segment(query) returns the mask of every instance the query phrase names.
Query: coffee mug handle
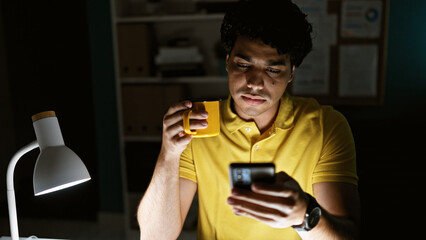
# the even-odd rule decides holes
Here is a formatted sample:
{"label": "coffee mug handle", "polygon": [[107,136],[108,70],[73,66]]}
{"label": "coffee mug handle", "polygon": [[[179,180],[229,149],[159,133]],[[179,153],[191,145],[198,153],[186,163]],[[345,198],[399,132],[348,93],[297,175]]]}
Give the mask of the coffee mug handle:
{"label": "coffee mug handle", "polygon": [[192,131],[190,128],[190,114],[193,112],[191,111],[193,110],[189,109],[185,111],[183,115],[183,122],[184,132],[187,134],[189,134],[194,135],[198,133],[196,131]]}

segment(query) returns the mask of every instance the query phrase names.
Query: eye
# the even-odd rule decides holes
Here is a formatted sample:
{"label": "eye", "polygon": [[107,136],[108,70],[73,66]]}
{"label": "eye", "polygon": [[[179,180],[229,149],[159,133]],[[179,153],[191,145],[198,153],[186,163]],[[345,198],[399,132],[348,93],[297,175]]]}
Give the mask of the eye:
{"label": "eye", "polygon": [[236,63],[237,67],[244,69],[249,69],[250,67],[250,65],[241,63]]}
{"label": "eye", "polygon": [[267,71],[273,74],[277,75],[281,73],[281,71],[280,70],[268,68]]}

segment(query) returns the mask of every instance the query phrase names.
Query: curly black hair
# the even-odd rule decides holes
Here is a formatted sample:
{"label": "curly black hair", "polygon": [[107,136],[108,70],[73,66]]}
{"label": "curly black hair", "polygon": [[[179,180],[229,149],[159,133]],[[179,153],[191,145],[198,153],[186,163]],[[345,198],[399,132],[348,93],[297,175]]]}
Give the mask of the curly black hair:
{"label": "curly black hair", "polygon": [[221,41],[227,53],[230,54],[238,36],[245,36],[252,40],[260,39],[266,44],[277,49],[278,54],[289,54],[291,64],[298,67],[306,56],[312,49],[312,40],[311,36],[312,30],[312,26],[306,19],[307,15],[302,12],[297,5],[293,4],[290,0],[242,0],[237,3],[230,9],[226,13],[221,28]]}

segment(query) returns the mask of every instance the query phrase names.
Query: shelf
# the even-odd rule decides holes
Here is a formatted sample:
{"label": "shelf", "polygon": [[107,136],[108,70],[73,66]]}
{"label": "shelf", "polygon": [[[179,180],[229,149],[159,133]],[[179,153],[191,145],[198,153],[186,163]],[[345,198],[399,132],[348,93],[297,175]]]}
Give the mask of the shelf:
{"label": "shelf", "polygon": [[161,142],[162,138],[162,136],[160,135],[153,135],[149,136],[124,136],[124,141],[127,142]]}
{"label": "shelf", "polygon": [[120,80],[122,84],[170,84],[177,83],[182,84],[186,83],[190,84],[194,84],[199,83],[197,84],[208,83],[227,83],[228,79],[226,76],[196,76],[194,77],[171,77],[167,78],[157,77],[138,77],[132,78],[128,77],[126,78],[121,78]]}
{"label": "shelf", "polygon": [[[128,132],[125,125],[131,117],[136,117],[139,105],[131,106],[134,110],[128,111],[123,115],[124,106],[129,107],[129,102],[139,103],[139,100],[130,100],[131,94],[127,90],[136,91],[140,90],[143,95],[147,92],[153,96],[161,98],[161,109],[165,108],[170,104],[186,99],[194,99],[227,98],[229,94],[228,85],[228,77],[219,75],[223,70],[222,62],[218,61],[215,50],[216,45],[220,40],[219,30],[227,8],[226,4],[238,0],[191,0],[198,10],[192,13],[176,12],[168,14],[164,13],[167,9],[158,9],[157,14],[143,14],[145,0],[111,0],[113,38],[114,44],[116,81],[117,87],[118,117],[120,129],[120,156],[123,172],[122,177],[126,240],[136,239],[138,235],[138,226],[134,215],[143,192],[130,192],[130,186],[142,189],[147,185],[141,182],[128,184],[133,175],[127,170],[142,171],[150,171],[153,161],[157,157],[157,148],[161,147],[162,137],[162,131],[136,132]],[[153,36],[151,40],[156,42],[151,47],[156,48],[167,45],[170,40],[182,37],[188,38],[190,42],[198,47],[205,61],[201,64],[205,71],[204,76],[189,76],[191,72],[182,71],[177,73],[185,76],[173,77],[164,77],[161,73],[162,69],[155,65],[147,65],[156,69],[151,75],[121,74],[122,64],[135,65],[135,60],[124,61],[120,62],[119,55],[124,54],[127,58],[131,52],[126,51],[130,44],[118,44],[119,39],[126,38],[134,40],[135,44],[134,50],[146,48],[147,44],[139,40],[140,35],[147,36]],[[124,34],[121,27],[140,27],[140,29],[147,27],[147,30],[130,30]],[[139,169],[131,169],[140,155],[149,160],[137,162]],[[183,230],[178,239],[186,239],[187,235]],[[192,239],[196,239],[196,231],[190,233]],[[151,62],[155,51],[148,55]],[[155,121],[161,121],[158,115]],[[157,110],[154,115],[161,114]],[[175,11],[180,9],[169,8]],[[180,8],[180,2],[176,5]],[[156,11],[153,7],[150,11]],[[149,174],[143,174],[148,178]]]}
{"label": "shelf", "polygon": [[141,23],[160,22],[164,22],[185,21],[195,21],[222,20],[224,16],[224,14],[223,13],[217,14],[205,14],[199,13],[201,14],[193,14],[171,15],[162,15],[152,16],[130,17],[120,17],[116,19],[117,24],[118,23]]}

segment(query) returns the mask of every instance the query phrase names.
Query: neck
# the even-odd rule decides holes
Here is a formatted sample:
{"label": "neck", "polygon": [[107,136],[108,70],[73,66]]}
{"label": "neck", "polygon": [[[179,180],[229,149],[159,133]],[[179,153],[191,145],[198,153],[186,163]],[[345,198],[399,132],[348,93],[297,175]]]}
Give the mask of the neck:
{"label": "neck", "polygon": [[233,110],[239,117],[246,121],[254,121],[261,134],[262,134],[266,131],[274,124],[276,117],[277,116],[280,103],[280,101],[277,102],[277,103],[265,112],[262,113],[256,116],[251,116],[244,113],[237,108],[235,107],[235,103],[232,104]]}

